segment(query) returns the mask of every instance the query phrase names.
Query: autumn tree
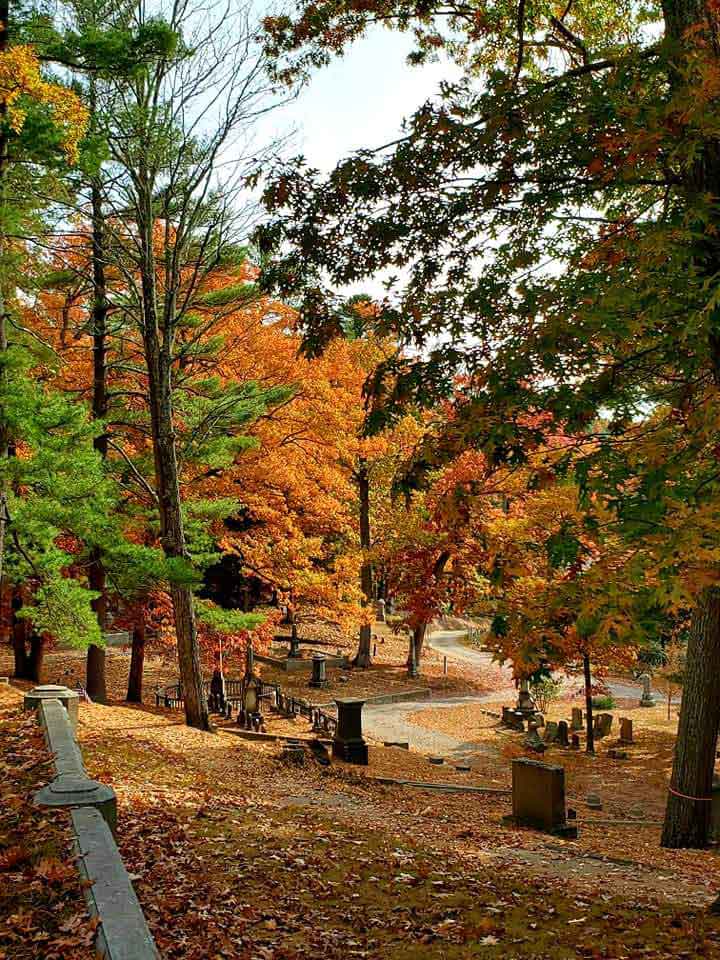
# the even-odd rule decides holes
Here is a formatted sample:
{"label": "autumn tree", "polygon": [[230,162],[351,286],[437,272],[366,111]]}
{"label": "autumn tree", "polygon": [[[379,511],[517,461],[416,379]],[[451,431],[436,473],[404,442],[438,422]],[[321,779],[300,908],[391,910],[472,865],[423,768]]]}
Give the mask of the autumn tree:
{"label": "autumn tree", "polygon": [[[173,7],[168,23],[173,35],[187,34],[171,55],[151,58],[127,85],[109,82],[102,103],[114,180],[111,215],[118,214],[117,255],[114,262],[124,279],[126,308],[140,334],[146,371],[155,474],[162,546],[168,558],[189,559],[180,490],[174,383],[198,340],[198,331],[180,346],[179,329],[193,321],[194,300],[208,272],[233,252],[244,226],[238,204],[249,165],[258,161],[258,154],[236,157],[229,177],[221,176],[222,162],[231,139],[249,131],[255,119],[271,107],[271,91],[264,74],[265,59],[254,51],[256,37],[247,8],[227,17],[219,12],[198,18],[188,2]],[[191,584],[171,584],[180,671],[188,723],[202,728],[208,727]],[[243,394],[215,393],[211,384],[202,413],[206,421],[221,422],[230,435],[225,447],[229,447],[236,425],[237,404],[246,402]],[[148,23],[148,13],[138,8],[137,22]]]}
{"label": "autumn tree", "polygon": [[[602,491],[628,544],[651,544],[666,560],[659,563],[656,589],[661,599],[681,587],[694,603],[683,704],[663,844],[700,847],[707,842],[709,794],[720,713],[720,601],[717,558],[707,555],[698,590],[675,574],[671,559],[679,535],[676,518],[696,512],[704,517],[691,524],[695,537],[715,508],[718,374],[717,247],[718,148],[715,127],[718,76],[717,11],[703,3],[668,2],[654,9],[503,4],[471,15],[461,7],[418,7],[403,1],[389,7],[299,3],[292,14],[267,19],[268,45],[281,59],[279,73],[292,78],[327,62],[376,20],[415,32],[417,63],[442,50],[456,60],[463,75],[415,113],[397,142],[347,158],[327,177],[300,164],[280,168],[265,192],[274,217],[262,234],[268,250],[282,243],[284,254],[266,274],[267,285],[298,294],[309,347],[316,350],[340,331],[336,289],[391,266],[395,276],[378,317],[379,330],[416,349],[391,357],[377,376],[376,423],[393,416],[393,407],[452,395],[458,371],[467,377],[462,415],[466,442],[484,448],[491,461],[520,462],[538,439],[526,415],[546,410],[575,435],[602,421],[584,467],[577,465],[579,489]],[[635,428],[647,416],[653,418],[645,436]]]}

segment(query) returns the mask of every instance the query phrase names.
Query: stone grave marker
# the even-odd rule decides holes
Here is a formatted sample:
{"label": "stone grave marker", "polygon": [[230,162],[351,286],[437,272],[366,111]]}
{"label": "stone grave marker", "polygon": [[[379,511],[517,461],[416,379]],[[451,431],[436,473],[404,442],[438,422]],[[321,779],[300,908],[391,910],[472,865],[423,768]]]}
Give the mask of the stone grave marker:
{"label": "stone grave marker", "polygon": [[606,713],[602,713],[595,716],[594,723],[594,734],[596,738],[600,739],[609,735],[611,731],[613,718],[611,714]]}
{"label": "stone grave marker", "polygon": [[582,709],[573,706],[571,713],[571,729],[574,731],[583,729],[583,713]]}
{"label": "stone grave marker", "polygon": [[364,765],[368,765],[368,747],[362,736],[362,708],[365,701],[361,699],[336,699],[338,711],[338,719],[336,732],[333,741],[333,756],[340,758],[346,762]]}
{"label": "stone grave marker", "polygon": [[65,686],[50,684],[36,686],[36,687],[24,694],[23,703],[25,710],[37,710],[42,700],[59,700],[67,711],[73,731],[77,728],[79,705],[79,695]]}
{"label": "stone grave marker", "polygon": [[544,731],[544,739],[545,743],[552,743],[556,742],[558,734],[558,723],[554,721],[548,721],[545,726]]}
{"label": "stone grave marker", "polygon": [[631,718],[620,718],[620,743],[625,745],[634,744],[633,735],[633,723]]}
{"label": "stone grave marker", "polygon": [[655,704],[655,700],[652,693],[651,684],[651,678],[649,674],[645,673],[639,677],[643,685],[643,690],[640,702],[640,707],[653,707]]}
{"label": "stone grave marker", "polygon": [[577,826],[567,824],[566,812],[564,767],[545,764],[535,760],[525,759],[517,759],[512,761],[512,794],[513,814],[504,821],[520,826],[529,826],[552,833],[570,837],[577,837]]}
{"label": "stone grave marker", "polygon": [[558,721],[556,742],[562,746],[566,747],[569,746],[569,724],[564,720]]}
{"label": "stone grave marker", "polygon": [[315,688],[324,688],[329,684],[326,675],[326,659],[324,655],[315,652],[312,657],[312,675],[308,686]]}
{"label": "stone grave marker", "polygon": [[577,734],[573,734],[571,740],[571,749],[576,750],[580,750],[580,739]]}

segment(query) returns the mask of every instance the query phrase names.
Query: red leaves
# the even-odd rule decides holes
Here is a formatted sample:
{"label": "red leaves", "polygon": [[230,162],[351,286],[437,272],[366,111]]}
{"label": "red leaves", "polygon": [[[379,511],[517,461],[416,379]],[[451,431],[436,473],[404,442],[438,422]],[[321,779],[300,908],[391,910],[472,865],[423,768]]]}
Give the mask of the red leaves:
{"label": "red leaves", "polygon": [[27,849],[20,845],[16,845],[10,847],[0,854],[0,871],[8,871],[28,861],[29,857],[29,853]]}

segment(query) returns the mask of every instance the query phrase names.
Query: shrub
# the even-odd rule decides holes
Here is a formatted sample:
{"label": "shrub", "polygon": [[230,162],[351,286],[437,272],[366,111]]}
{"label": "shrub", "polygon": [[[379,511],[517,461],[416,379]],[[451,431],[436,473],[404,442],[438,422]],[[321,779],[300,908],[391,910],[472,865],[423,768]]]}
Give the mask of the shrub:
{"label": "shrub", "polygon": [[592,698],[592,704],[593,708],[607,710],[615,707],[616,703],[612,695],[600,695]]}
{"label": "shrub", "polygon": [[559,697],[562,686],[561,682],[550,677],[546,676],[531,684],[529,688],[532,696],[541,713],[545,713],[551,703]]}

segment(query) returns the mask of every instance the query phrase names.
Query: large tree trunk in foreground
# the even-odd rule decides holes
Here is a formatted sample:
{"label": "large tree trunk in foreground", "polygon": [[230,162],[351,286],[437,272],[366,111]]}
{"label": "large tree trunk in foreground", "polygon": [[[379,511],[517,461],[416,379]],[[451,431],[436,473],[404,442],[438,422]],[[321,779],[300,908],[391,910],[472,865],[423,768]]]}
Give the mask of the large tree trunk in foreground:
{"label": "large tree trunk in foreground", "polygon": [[[106,330],[108,308],[105,272],[106,253],[101,190],[97,181],[93,180],[91,188],[92,210],[93,322],[93,384],[92,411],[93,419],[102,420],[106,417],[108,408],[107,397]],[[92,700],[103,704],[107,703],[105,664],[105,648],[92,645],[88,648],[86,667],[86,691]],[[101,594],[93,603],[101,632],[107,628],[107,617],[106,574],[101,553],[97,549],[93,551],[89,573],[89,587]],[[94,447],[103,459],[107,459],[108,447],[107,436],[104,432],[94,439]],[[94,86],[91,81],[91,104],[94,111]]]}
{"label": "large tree trunk in foreground", "polygon": [[592,686],[591,667],[589,655],[586,652],[583,656],[584,685],[585,691],[586,717],[586,752],[592,754],[595,752],[594,739],[592,693]]}
{"label": "large tree trunk in foreground", "polygon": [[[368,552],[371,546],[370,523],[369,472],[365,461],[361,459],[357,475],[359,498],[359,519],[360,545],[363,552],[363,561],[360,575],[363,598],[362,603],[363,609],[367,612],[368,607],[372,605],[372,566],[368,558]],[[360,629],[358,650],[353,662],[355,666],[365,668],[371,666],[371,624],[363,624]]]}
{"label": "large tree trunk in foreground", "polygon": [[693,615],[689,638],[678,733],[662,838],[662,846],[676,848],[699,848],[707,846],[711,807],[710,800],[720,719],[720,590],[712,589],[704,592],[700,597]]}
{"label": "large tree trunk in foreground", "polygon": [[144,622],[141,621],[133,628],[131,659],[128,683],[127,702],[142,703],[142,691],[146,635]]}

